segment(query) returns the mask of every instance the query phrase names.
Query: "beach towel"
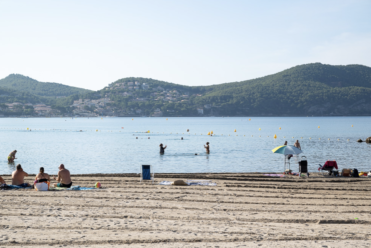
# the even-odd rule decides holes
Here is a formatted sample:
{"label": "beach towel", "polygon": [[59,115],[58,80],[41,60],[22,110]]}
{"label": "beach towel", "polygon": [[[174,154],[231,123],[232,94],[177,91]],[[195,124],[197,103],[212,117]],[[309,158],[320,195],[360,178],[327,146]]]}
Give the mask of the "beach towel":
{"label": "beach towel", "polygon": [[287,177],[283,174],[263,174],[264,176],[275,177]]}
{"label": "beach towel", "polygon": [[70,187],[72,188],[58,187],[51,188],[48,190],[56,190],[60,191],[67,190],[79,191],[86,190],[93,190],[98,188],[82,187],[81,187],[77,185],[75,186]]}
{"label": "beach towel", "polygon": [[217,184],[212,182],[211,180],[187,180],[187,184],[191,186],[217,186]]}
{"label": "beach towel", "polygon": [[3,190],[7,190],[22,189],[32,189],[32,187],[23,187],[15,185],[10,185],[4,184],[0,186],[0,189]]}
{"label": "beach towel", "polygon": [[158,184],[160,185],[172,185],[173,182],[169,181],[163,181]]}
{"label": "beach towel", "polygon": [[[217,184],[216,183],[212,183],[212,182],[208,180],[202,181],[204,180],[187,180],[186,184],[189,186],[217,186]],[[170,181],[163,181],[158,184],[160,185],[171,185],[174,183]]]}

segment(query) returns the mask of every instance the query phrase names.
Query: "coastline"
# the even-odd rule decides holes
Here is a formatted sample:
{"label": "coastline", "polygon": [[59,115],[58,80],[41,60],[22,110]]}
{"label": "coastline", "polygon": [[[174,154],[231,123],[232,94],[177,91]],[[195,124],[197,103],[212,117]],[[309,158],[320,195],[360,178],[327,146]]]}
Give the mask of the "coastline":
{"label": "coastline", "polygon": [[[324,177],[317,173],[311,173],[310,179],[291,176],[283,178],[267,177],[260,173],[189,173],[185,174],[163,173],[155,174],[156,183],[147,182],[139,183],[139,174],[133,173],[121,174],[76,174],[71,176],[76,186],[91,187],[98,181],[102,184],[103,189],[88,191],[57,191],[39,192],[32,190],[14,190],[0,191],[1,201],[0,247],[38,246],[99,247],[125,246],[136,247],[297,247],[319,247],[323,246],[348,247],[367,247],[371,238],[367,227],[371,224],[370,205],[371,178],[338,178]],[[211,179],[218,186],[173,186],[157,185],[162,181],[173,181],[180,179]],[[10,175],[1,175],[8,183]],[[34,176],[30,175],[25,181],[30,182]]]}

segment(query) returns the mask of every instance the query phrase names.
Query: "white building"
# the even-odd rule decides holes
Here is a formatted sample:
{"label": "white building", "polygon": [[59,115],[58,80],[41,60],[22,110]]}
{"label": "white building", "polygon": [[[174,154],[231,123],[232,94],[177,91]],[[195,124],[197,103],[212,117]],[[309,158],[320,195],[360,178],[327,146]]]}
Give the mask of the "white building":
{"label": "white building", "polygon": [[203,115],[202,114],[204,113],[203,108],[197,108],[198,115],[199,114]]}

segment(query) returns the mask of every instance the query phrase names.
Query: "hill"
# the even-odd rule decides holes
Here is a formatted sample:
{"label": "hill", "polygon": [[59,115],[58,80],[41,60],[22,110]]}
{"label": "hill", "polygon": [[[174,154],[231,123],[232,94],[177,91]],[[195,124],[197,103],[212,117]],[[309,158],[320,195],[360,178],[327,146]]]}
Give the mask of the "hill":
{"label": "hill", "polygon": [[[337,66],[315,63],[297,66],[272,75],[250,80],[207,86],[185,86],[147,78],[133,77],[120,79],[110,84],[102,90],[96,91],[83,90],[77,94],[73,94],[62,98],[52,98],[23,92],[13,91],[0,97],[0,103],[9,103],[13,101],[26,102],[42,102],[50,105],[52,111],[36,111],[38,115],[54,116],[63,114],[71,116],[96,116],[100,115],[115,116],[304,116],[311,115],[320,116],[343,115],[371,115],[371,68],[360,65]],[[13,110],[8,110],[5,115],[11,115]]]}
{"label": "hill", "polygon": [[227,83],[218,85],[189,87],[146,78],[126,78],[115,81],[100,91],[86,95],[83,99],[98,99],[104,97],[109,98],[110,102],[106,104],[106,109],[98,108],[96,113],[112,115],[196,116],[201,115],[230,116],[245,116],[254,115],[258,116],[323,115],[371,115],[371,68],[360,65],[336,66],[315,63],[297,66],[269,76],[240,82]]}
{"label": "hill", "polygon": [[40,82],[29,77],[24,76],[19,74],[11,74],[5,78],[0,80],[0,87],[2,87],[24,92],[27,92],[37,96],[56,97],[62,97],[85,93],[90,92],[90,90],[74,87],[69,86],[57,83]]}

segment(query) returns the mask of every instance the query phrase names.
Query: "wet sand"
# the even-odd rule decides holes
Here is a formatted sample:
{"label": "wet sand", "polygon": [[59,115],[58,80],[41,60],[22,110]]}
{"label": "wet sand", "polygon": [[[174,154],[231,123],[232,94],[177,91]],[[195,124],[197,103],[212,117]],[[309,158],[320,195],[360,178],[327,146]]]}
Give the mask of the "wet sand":
{"label": "wet sand", "polygon": [[[73,175],[74,185],[92,187],[97,181],[101,182],[103,189],[91,191],[57,191],[39,192],[32,190],[14,190],[0,191],[0,247],[126,247],[311,247],[369,247],[371,236],[370,228],[371,220],[371,178],[333,178],[315,174],[308,179],[302,179],[297,177],[279,178],[266,177],[259,173],[241,174],[156,174],[156,185],[149,182],[139,183],[139,174]],[[157,185],[161,180],[173,181],[179,179],[211,179],[217,186],[167,186]],[[3,176],[7,183],[11,182],[10,176]],[[31,182],[33,177],[29,176],[26,181]]]}

